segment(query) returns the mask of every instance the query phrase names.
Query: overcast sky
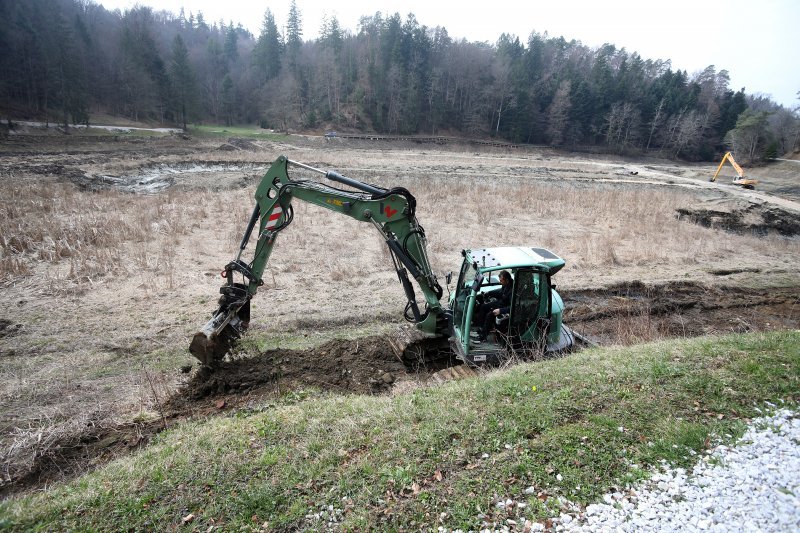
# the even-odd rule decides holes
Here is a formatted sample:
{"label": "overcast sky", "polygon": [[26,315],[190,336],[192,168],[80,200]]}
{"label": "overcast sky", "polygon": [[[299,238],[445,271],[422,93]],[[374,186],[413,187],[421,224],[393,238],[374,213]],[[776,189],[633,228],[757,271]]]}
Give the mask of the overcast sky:
{"label": "overcast sky", "polygon": [[[658,2],[643,0],[529,0],[525,1],[501,0],[369,0],[296,0],[302,19],[304,40],[316,38],[324,14],[336,16],[343,28],[356,32],[360,17],[380,11],[384,14],[400,13],[403,19],[412,12],[422,26],[444,26],[451,37],[494,43],[502,32],[518,35],[524,43],[531,31],[578,40],[592,48],[608,42],[649,59],[671,59],[673,68],[695,73],[710,65],[729,71],[733,91],[744,87],[748,94],[761,93],[769,95],[777,102],[791,108],[800,105],[797,94],[800,89],[800,0],[677,0]],[[183,6],[187,15],[201,11],[208,22],[223,20],[241,24],[258,36],[266,7],[271,9],[280,28],[286,21],[290,0],[259,2],[245,0],[94,0],[109,9],[125,9],[140,4],[177,13]]]}

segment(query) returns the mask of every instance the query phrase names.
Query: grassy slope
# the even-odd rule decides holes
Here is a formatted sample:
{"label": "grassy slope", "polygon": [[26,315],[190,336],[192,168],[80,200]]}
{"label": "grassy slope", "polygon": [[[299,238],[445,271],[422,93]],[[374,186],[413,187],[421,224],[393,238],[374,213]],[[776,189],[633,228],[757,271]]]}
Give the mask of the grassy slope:
{"label": "grassy slope", "polygon": [[[1,504],[0,524],[16,529],[163,529],[181,526],[184,516],[195,515],[185,527],[205,529],[214,523],[229,529],[266,527],[270,529],[321,528],[322,524],[304,516],[326,504],[342,510],[343,529],[416,529],[439,526],[477,528],[481,511],[496,520],[506,516],[492,504],[496,496],[529,502],[521,515],[542,519],[557,509],[557,495],[583,504],[640,477],[662,459],[688,466],[715,434],[735,434],[743,428],[741,419],[758,415],[755,406],[782,400],[794,403],[800,398],[800,331],[666,342],[634,347],[590,350],[558,360],[518,366],[486,377],[389,397],[320,397],[310,393],[294,393],[278,403],[228,417],[183,424],[162,434],[142,452],[111,464],[72,483]],[[536,487],[533,496],[523,494],[527,486]]]}

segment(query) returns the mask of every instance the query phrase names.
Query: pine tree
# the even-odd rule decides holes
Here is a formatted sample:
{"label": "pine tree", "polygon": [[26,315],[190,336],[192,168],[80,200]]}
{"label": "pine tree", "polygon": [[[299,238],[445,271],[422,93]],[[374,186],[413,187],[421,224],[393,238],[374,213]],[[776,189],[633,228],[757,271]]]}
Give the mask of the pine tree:
{"label": "pine tree", "polygon": [[265,13],[262,29],[253,52],[253,62],[261,72],[263,81],[268,81],[276,77],[280,71],[281,63],[281,56],[283,48],[279,32],[273,15],[269,7]]}
{"label": "pine tree", "polygon": [[238,50],[238,36],[236,30],[231,22],[227,28],[226,33],[225,31],[224,52],[225,56],[229,64],[233,64],[237,62],[239,57]]}
{"label": "pine tree", "polygon": [[233,125],[234,121],[235,97],[234,84],[230,74],[226,74],[222,83],[222,108],[226,126],[229,126]]}
{"label": "pine tree", "polygon": [[178,115],[179,122],[185,131],[187,128],[188,116],[192,113],[194,100],[194,96],[196,91],[194,74],[189,61],[188,52],[187,48],[181,36],[177,34],[172,43],[172,58],[170,68],[170,74]]}
{"label": "pine tree", "polygon": [[296,1],[292,0],[290,6],[286,30],[286,45],[289,62],[292,67],[296,66],[297,60],[302,43],[302,21],[300,12],[296,5]]}
{"label": "pine tree", "polygon": [[324,17],[320,31],[320,37],[319,41],[324,47],[333,49],[337,54],[341,51],[343,40],[342,31],[338,20],[336,16],[331,16],[330,19]]}
{"label": "pine tree", "polygon": [[72,26],[63,14],[59,14],[59,21],[53,33],[54,43],[57,47],[57,54],[52,58],[56,60],[54,72],[55,86],[57,98],[61,111],[63,128],[68,128],[70,122],[74,124],[80,123],[88,125],[88,91],[84,66],[75,33]]}

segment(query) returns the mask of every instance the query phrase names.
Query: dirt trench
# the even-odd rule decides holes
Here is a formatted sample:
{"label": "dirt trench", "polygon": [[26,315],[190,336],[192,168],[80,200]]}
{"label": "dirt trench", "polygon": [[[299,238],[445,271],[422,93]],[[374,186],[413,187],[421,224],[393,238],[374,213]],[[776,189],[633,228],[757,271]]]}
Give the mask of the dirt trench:
{"label": "dirt trench", "polygon": [[266,387],[271,392],[278,394],[284,391],[302,388],[310,388],[339,393],[369,394],[383,392],[391,388],[396,379],[407,375],[409,371],[394,354],[386,338],[375,336],[354,340],[331,340],[317,347],[304,350],[293,350],[283,349],[271,350],[250,358],[225,361],[213,371],[203,370],[197,372],[181,395],[188,402],[225,395],[254,393]]}
{"label": "dirt trench", "polygon": [[[753,288],[738,286],[708,286],[696,283],[679,282],[656,285],[646,285],[640,282],[630,282],[606,288],[563,293],[566,309],[565,322],[578,332],[601,345],[618,344],[633,344],[666,338],[694,337],[704,335],[800,329],[800,287]],[[731,269],[711,272],[721,277],[744,273],[758,275],[757,269]]]}
{"label": "dirt trench", "polygon": [[[736,286],[709,286],[684,281],[650,286],[637,281],[605,288],[562,292],[566,307],[564,320],[571,328],[599,345],[634,344],[667,338],[695,337],[705,335],[793,329],[800,329],[800,287],[753,288]],[[412,379],[422,381],[442,366],[432,365],[428,368],[406,368],[395,356],[386,338],[377,336],[353,340],[332,340],[318,347],[304,350],[272,350],[247,359],[225,361],[214,373],[198,372],[179,396],[186,405],[214,398],[276,394],[301,388],[348,394],[375,394],[390,390],[396,381]],[[740,270],[721,270],[714,273],[721,277],[739,274]]]}

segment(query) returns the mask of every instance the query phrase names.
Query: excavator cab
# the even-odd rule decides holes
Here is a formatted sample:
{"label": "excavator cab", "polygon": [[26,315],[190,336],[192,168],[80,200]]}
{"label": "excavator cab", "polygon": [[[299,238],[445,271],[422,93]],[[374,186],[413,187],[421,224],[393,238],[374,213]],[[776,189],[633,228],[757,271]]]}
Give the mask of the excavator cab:
{"label": "excavator cab", "polygon": [[[452,329],[450,338],[451,348],[458,358],[471,365],[494,365],[511,356],[525,357],[535,354],[568,351],[574,344],[573,334],[562,322],[563,302],[551,279],[564,265],[564,260],[544,248],[506,247],[464,250],[462,254],[464,258],[455,292],[451,294]],[[478,333],[486,318],[478,315],[482,296],[500,286],[499,273],[503,270],[510,272],[514,281],[509,314],[497,316],[488,338],[480,341]]]}

